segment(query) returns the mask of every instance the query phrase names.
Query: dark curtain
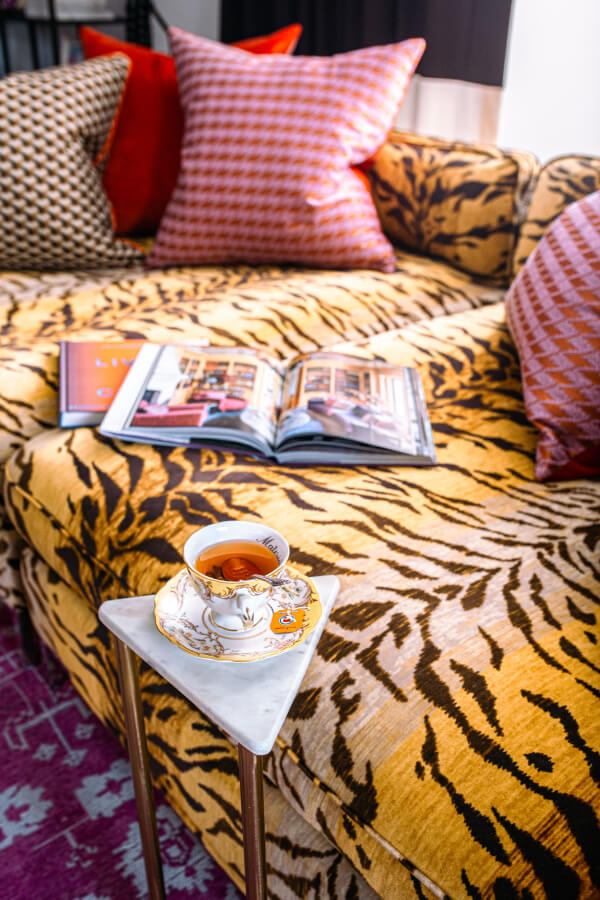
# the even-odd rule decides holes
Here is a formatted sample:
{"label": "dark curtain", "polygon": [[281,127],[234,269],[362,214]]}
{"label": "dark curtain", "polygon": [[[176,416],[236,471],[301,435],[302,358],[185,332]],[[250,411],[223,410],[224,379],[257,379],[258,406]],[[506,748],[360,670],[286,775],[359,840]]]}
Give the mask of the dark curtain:
{"label": "dark curtain", "polygon": [[502,84],[511,0],[222,0],[221,38],[226,43],[272,31],[295,21],[303,24],[303,33],[297,52],[301,54],[328,55],[375,44],[388,43],[418,36],[426,38],[427,49],[417,71],[424,76],[456,79],[497,86]]}

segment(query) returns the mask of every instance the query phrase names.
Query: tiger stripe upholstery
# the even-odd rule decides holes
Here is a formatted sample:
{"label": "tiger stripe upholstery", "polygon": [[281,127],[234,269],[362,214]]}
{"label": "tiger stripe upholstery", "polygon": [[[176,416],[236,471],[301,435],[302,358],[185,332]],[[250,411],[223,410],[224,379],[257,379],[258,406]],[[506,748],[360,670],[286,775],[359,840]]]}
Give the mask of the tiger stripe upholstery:
{"label": "tiger stripe upholstery", "polygon": [[[498,300],[503,294],[497,287],[482,285],[474,278],[443,263],[398,250],[396,272],[391,275],[365,270],[346,272],[240,266],[188,269],[156,273],[59,297],[52,295],[9,302],[0,318],[0,462],[4,462],[23,441],[57,423],[58,341],[76,333],[79,339],[142,338],[157,341],[207,339],[213,344],[269,347],[269,352],[284,359],[350,338],[359,339],[424,318],[467,309]],[[20,541],[0,510],[0,599],[15,608],[24,604],[18,573]],[[0,284],[14,284],[14,275],[0,276]]]}
{"label": "tiger stripe upholstery", "polygon": [[[74,685],[97,715],[124,740],[112,645],[95,612],[110,597],[153,593],[180,569],[182,543],[196,528],[228,517],[276,523],[289,540],[293,564],[308,574],[337,573],[343,586],[301,687],[266,765],[268,896],[287,898],[592,898],[600,895],[600,784],[597,749],[600,744],[600,482],[537,482],[534,477],[536,430],[525,417],[519,362],[505,319],[502,288],[437,260],[399,249],[397,273],[325,272],[268,267],[161,271],[125,282],[89,287],[64,298],[37,296],[8,304],[0,318],[0,457],[4,462],[3,597],[15,606],[25,601],[37,630],[65,664]],[[73,331],[80,337],[209,338],[212,343],[266,346],[283,360],[316,346],[417,367],[423,380],[439,459],[437,467],[285,468],[231,453],[138,445],[108,440],[90,428],[56,429],[57,341]],[[151,669],[142,665],[141,680],[153,777],[173,807],[239,885],[243,875],[236,753],[229,740]]]}
{"label": "tiger stripe upholstery", "polygon": [[506,286],[511,276],[513,252],[532,187],[539,169],[538,161],[530,154],[481,145],[453,143],[394,132],[378,155],[369,173],[373,195],[384,230],[392,241],[428,255],[444,258],[460,269]]}
{"label": "tiger stripe upholstery", "polygon": [[550,224],[570,204],[595,191],[600,189],[600,159],[594,157],[578,156],[564,156],[551,160],[540,171],[526,216],[521,226],[519,238],[514,254],[513,275],[516,276]]}

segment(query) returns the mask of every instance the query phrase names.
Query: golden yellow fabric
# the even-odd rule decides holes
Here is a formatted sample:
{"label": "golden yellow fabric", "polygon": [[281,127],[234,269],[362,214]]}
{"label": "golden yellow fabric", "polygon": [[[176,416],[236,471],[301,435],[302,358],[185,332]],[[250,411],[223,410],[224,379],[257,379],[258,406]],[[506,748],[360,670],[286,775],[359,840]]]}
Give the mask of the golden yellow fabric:
{"label": "golden yellow fabric", "polygon": [[[503,295],[499,289],[481,285],[476,279],[443,263],[399,251],[397,271],[390,276],[371,271],[336,272],[288,267],[203,267],[154,273],[139,278],[86,289],[64,297],[51,295],[13,301],[0,313],[0,464],[27,439],[57,423],[57,369],[58,341],[63,338],[92,339],[143,338],[156,341],[207,339],[211,344],[268,347],[271,354],[284,358],[349,339],[358,339],[423,318],[466,309],[497,300]],[[23,603],[18,574],[20,546],[15,533],[5,518],[0,501],[0,599],[14,607]]]}
{"label": "golden yellow fabric", "polygon": [[526,217],[523,222],[514,256],[513,277],[517,274],[553,220],[571,203],[600,188],[600,159],[592,157],[570,155],[553,159],[542,168],[535,186]]}
{"label": "golden yellow fabric", "polygon": [[144,271],[142,266],[133,266],[126,268],[110,268],[98,270],[80,270],[37,272],[32,270],[24,271],[0,271],[0,307],[10,306],[45,297],[67,298],[87,289],[99,288],[117,282],[122,284],[138,279]]}
{"label": "golden yellow fabric", "polygon": [[504,152],[487,145],[469,145],[395,132],[378,154],[369,175],[372,191],[383,229],[392,241],[431,256],[442,257],[460,269],[508,285],[512,269],[512,259],[518,228],[525,211],[523,205],[539,167],[534,157],[527,153]]}
{"label": "golden yellow fabric", "polygon": [[237,265],[151,272],[132,281],[118,282],[58,297],[47,295],[14,304],[0,311],[0,342],[26,346],[35,340],[104,333],[141,335],[153,340],[153,335],[164,333],[184,335],[192,329],[222,344],[236,336],[246,344],[275,343],[275,352],[288,357],[301,347],[309,349],[345,339],[357,339],[419,319],[459,311],[499,300],[504,292],[444,263],[398,249],[396,271],[390,275],[370,270],[338,271],[289,267]]}
{"label": "golden yellow fabric", "polygon": [[[418,366],[423,379],[439,456],[438,467],[287,469],[224,453],[124,444],[103,439],[92,429],[48,430],[30,440],[7,462],[5,495],[12,520],[56,581],[56,599],[46,605],[46,628],[57,635],[82,692],[104,694],[105,663],[88,667],[102,630],[71,629],[67,598],[77,599],[94,623],[94,607],[110,597],[153,592],[180,568],[182,542],[196,528],[222,518],[249,518],[277,524],[289,539],[293,564],[311,574],[337,573],[343,589],[268,765],[268,774],[288,803],[356,868],[366,883],[382,897],[407,896],[397,873],[406,871],[436,896],[515,896],[526,886],[532,896],[593,896],[600,888],[596,869],[600,788],[593,775],[600,730],[600,680],[597,552],[600,482],[540,484],[533,480],[535,432],[524,416],[517,355],[507,330],[501,303],[366,338],[342,349]],[[150,751],[160,760],[169,755],[174,804],[188,822],[200,815],[186,789],[188,751],[199,744],[174,717],[162,720],[153,712],[172,692],[149,694],[151,727],[157,729]],[[218,773],[202,771],[203,790],[210,790],[224,820],[225,788]],[[302,896],[290,882],[280,896]],[[297,849],[295,832],[289,831],[290,855]]]}

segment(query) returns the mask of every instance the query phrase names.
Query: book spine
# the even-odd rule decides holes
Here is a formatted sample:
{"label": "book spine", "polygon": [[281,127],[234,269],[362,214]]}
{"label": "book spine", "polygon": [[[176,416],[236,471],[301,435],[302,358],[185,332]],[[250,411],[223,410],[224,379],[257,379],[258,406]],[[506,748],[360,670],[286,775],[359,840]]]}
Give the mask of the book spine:
{"label": "book spine", "polygon": [[67,361],[68,347],[68,342],[61,341],[59,347],[59,414],[58,421],[59,427],[63,427],[61,420],[64,419],[64,415],[68,408],[68,390],[67,377],[68,365]]}

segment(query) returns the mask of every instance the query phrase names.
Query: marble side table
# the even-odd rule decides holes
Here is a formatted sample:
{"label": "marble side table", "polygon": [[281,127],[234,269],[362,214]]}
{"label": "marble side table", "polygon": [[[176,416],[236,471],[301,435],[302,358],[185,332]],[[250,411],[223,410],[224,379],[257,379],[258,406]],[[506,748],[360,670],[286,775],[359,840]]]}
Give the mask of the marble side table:
{"label": "marble side table", "polygon": [[[323,614],[315,629],[304,642],[284,653],[260,661],[245,663],[203,659],[192,656],[173,644],[157,630],[154,620],[154,599],[152,595],[107,601],[100,607],[99,618],[114,635],[127,736],[147,876],[151,900],[164,900],[165,894],[138,676],[137,654],[237,743],[238,748],[246,890],[248,900],[264,900],[266,892],[263,784],[263,757],[270,752],[301,683],[339,590],[339,580],[333,575],[312,578],[321,598]],[[250,665],[252,678],[247,678]]]}

